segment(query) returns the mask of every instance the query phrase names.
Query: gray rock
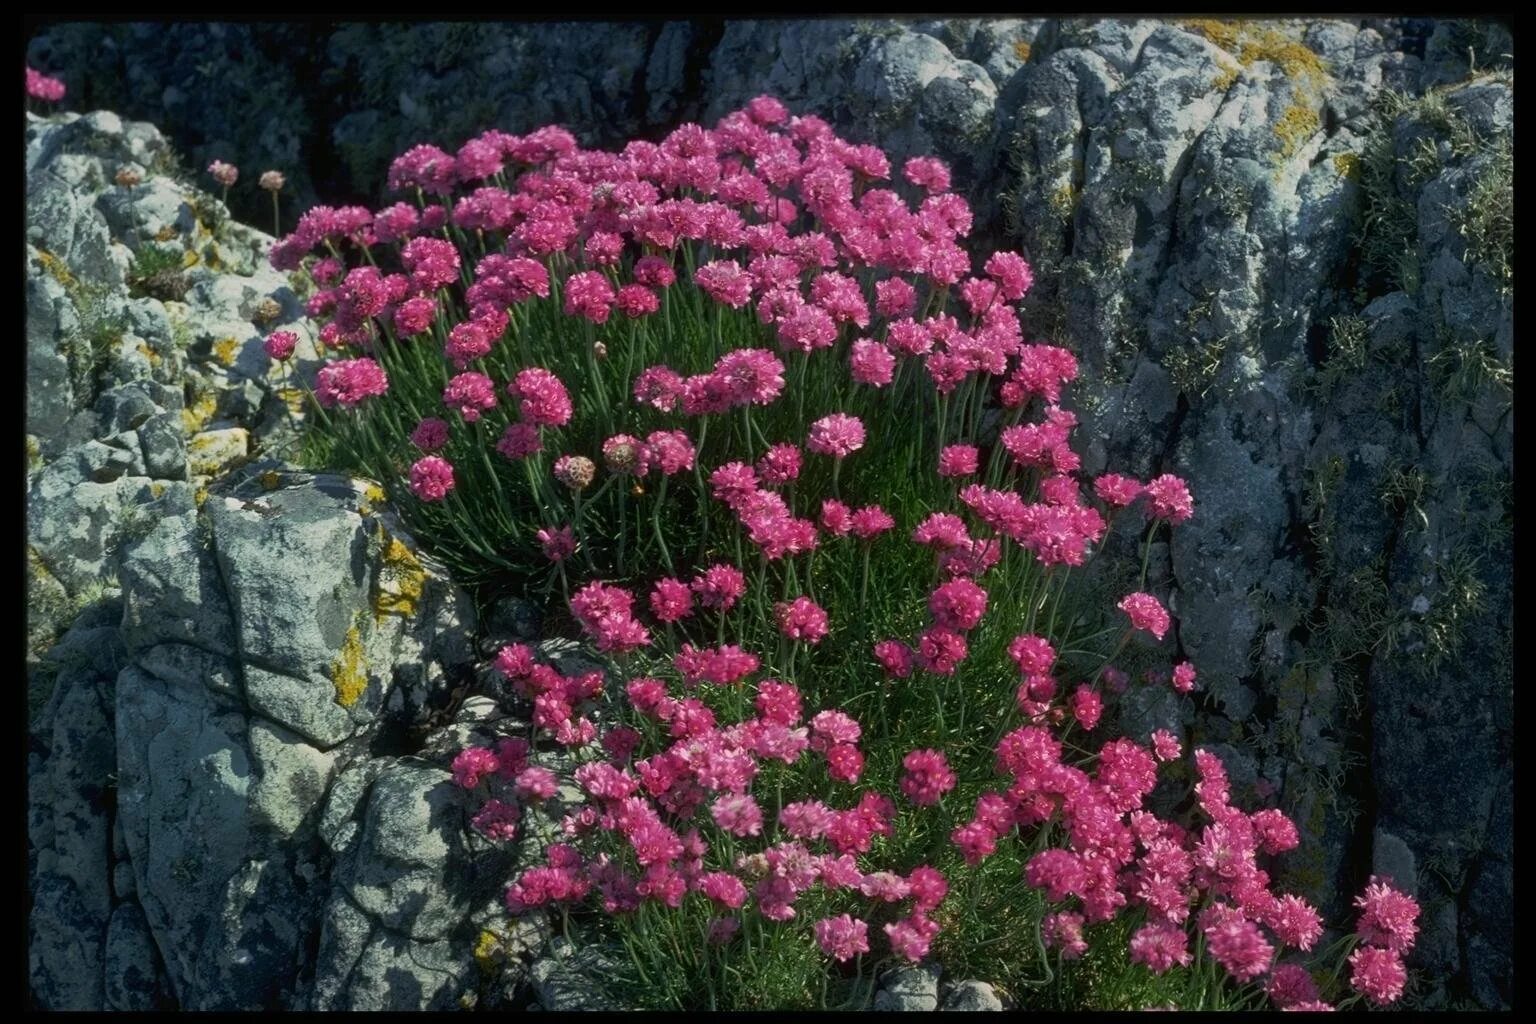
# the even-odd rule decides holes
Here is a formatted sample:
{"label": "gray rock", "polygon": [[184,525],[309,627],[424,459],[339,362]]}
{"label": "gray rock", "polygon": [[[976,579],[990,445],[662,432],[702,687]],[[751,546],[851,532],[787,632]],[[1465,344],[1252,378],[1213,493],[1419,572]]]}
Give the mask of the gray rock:
{"label": "gray rock", "polygon": [[938,989],[940,966],[931,962],[926,962],[915,966],[900,966],[888,972],[882,979],[880,987],[875,993],[873,1007],[877,1011],[928,1012],[938,1009]]}
{"label": "gray rock", "polygon": [[947,1011],[1002,1011],[1004,1006],[990,984],[978,981],[962,981],[953,985],[945,996],[941,1009]]}
{"label": "gray rock", "polygon": [[129,1012],[143,1012],[166,1008],[167,995],[164,990],[163,972],[159,969],[160,957],[143,912],[135,902],[126,902],[117,907],[112,916],[106,940],[103,976],[105,980],[105,1008]]}

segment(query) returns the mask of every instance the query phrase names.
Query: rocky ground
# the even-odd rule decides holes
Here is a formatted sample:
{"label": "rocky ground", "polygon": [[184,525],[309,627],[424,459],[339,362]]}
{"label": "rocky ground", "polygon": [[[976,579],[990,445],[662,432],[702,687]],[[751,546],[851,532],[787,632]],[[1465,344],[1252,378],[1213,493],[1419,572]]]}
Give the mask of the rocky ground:
{"label": "rocky ground", "polygon": [[[498,711],[470,693],[488,642],[532,627],[527,609],[476,609],[414,544],[366,482],[295,471],[294,380],[271,371],[258,340],[278,325],[301,333],[300,379],[314,368],[299,296],[262,258],[267,241],[194,186],[173,151],[286,170],[299,196],[376,193],[390,155],[418,140],[454,144],[491,123],[518,132],[554,120],[599,143],[722,112],[765,90],[897,155],[933,151],[951,161],[989,241],[1020,247],[1037,266],[1032,334],[1076,347],[1088,369],[1074,396],[1091,442],[1084,468],[1185,474],[1201,513],[1155,561],[1210,699],[1184,730],[1224,754],[1240,787],[1277,791],[1322,852],[1287,879],[1345,919],[1348,896],[1373,868],[1414,889],[1425,908],[1413,1000],[1422,1006],[1507,1006],[1512,999],[1512,49],[1508,31],[1487,23],[1400,20],[1295,22],[1005,21],[423,26],[57,25],[31,41],[31,63],[66,75],[73,109],[106,106],[164,129],[102,113],[27,123],[27,400],[32,990],[40,1007],[411,1008],[565,1002],[582,972],[530,927],[513,933],[497,903],[508,865],[471,845],[446,777],[454,741]],[[991,1004],[990,989],[892,977],[876,1003]],[[1152,705],[1130,710],[1134,728],[1178,713]]]}

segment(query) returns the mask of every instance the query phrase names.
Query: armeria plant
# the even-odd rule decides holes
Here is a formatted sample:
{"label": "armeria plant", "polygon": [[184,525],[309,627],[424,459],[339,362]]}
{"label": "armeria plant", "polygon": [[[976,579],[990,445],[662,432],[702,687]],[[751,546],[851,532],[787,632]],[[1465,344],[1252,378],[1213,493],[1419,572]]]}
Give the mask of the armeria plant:
{"label": "armeria plant", "polygon": [[[1159,654],[1172,624],[1142,565],[1124,592],[1097,606],[1078,571],[1116,528],[1152,539],[1191,518],[1194,501],[1179,477],[1081,479],[1063,394],[1079,371],[1069,350],[1025,338],[1018,305],[1033,281],[1021,255],[998,251],[975,263],[963,244],[973,216],[938,159],[912,158],[895,175],[885,154],[763,96],[708,130],[694,124],[614,153],[582,149],[564,129],[482,134],[453,153],[418,145],[393,162],[388,185],[407,198],[381,210],[312,208],[272,253],[276,268],[307,271],[318,289],[308,303],[330,361],[317,374],[317,442],[387,483],[420,533],[465,579],[534,581],[607,662],[607,671],[565,676],[526,645],[507,646],[495,661],[512,694],[532,705],[528,729],[458,756],[453,772],[473,803],[473,827],[497,842],[542,835],[543,856],[508,881],[511,914],[548,913],[627,949],[631,1000],[671,1007],[863,1005],[882,966],[935,958],[952,973],[989,979],[1033,1005],[1309,1007],[1399,997],[1418,907],[1383,881],[1365,890],[1361,930],[1322,949],[1323,921],[1306,899],[1273,891],[1267,863],[1299,842],[1282,811],[1237,809],[1220,760],[1169,732],[1113,737],[1116,705],[1132,685],[1196,689],[1195,667]],[[268,349],[279,360],[294,350],[286,334]],[[1133,685],[1130,669],[1163,660]]]}

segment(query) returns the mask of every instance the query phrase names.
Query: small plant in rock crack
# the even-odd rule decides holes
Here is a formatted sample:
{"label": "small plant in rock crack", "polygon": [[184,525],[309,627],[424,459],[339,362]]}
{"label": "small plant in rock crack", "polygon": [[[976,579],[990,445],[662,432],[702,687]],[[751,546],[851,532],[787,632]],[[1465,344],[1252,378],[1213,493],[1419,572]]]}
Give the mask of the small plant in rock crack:
{"label": "small plant in rock crack", "polygon": [[[911,158],[895,173],[886,155],[763,96],[708,129],[690,124],[616,154],[582,149],[563,129],[483,133],[453,153],[418,145],[392,164],[388,185],[409,198],[380,210],[312,208],[271,254],[275,268],[309,273],[328,362],[317,373],[315,431],[392,491],[415,530],[466,578],[541,582],[608,665],[567,677],[522,644],[501,650],[496,667],[533,708],[526,731],[459,754],[453,772],[475,799],[473,827],[496,840],[541,836],[543,864],[524,864],[506,892],[512,914],[557,911],[586,938],[611,940],[630,954],[617,982],[641,1005],[676,1008],[862,1006],[886,965],[936,958],[952,974],[985,978],[1036,1005],[1225,1007],[1338,997],[1337,986],[1305,987],[1289,964],[1317,945],[1323,924],[1301,897],[1272,892],[1265,864],[1299,842],[1283,812],[1232,807],[1220,761],[1165,731],[1138,738],[1111,735],[1133,655],[1163,668],[1133,685],[1195,690],[1195,667],[1176,656],[1173,618],[1146,582],[1153,539],[1194,515],[1193,497],[1178,476],[1082,478],[1063,395],[1079,371],[1070,351],[1026,338],[1018,307],[1034,276],[1019,253],[969,254],[970,208],[938,159]],[[1115,528],[1143,534],[1139,581],[1114,609],[1084,603],[1073,577]],[[1359,984],[1390,997],[1388,954],[1366,953]],[[1148,802],[1194,773],[1194,794]]]}

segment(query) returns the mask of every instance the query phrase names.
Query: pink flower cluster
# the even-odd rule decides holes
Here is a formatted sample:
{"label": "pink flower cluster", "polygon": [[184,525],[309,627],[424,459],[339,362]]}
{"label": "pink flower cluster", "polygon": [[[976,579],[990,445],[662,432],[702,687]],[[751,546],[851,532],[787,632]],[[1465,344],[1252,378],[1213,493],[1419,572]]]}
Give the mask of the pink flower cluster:
{"label": "pink flower cluster", "polygon": [[59,102],[64,98],[66,91],[65,85],[62,80],[48,76],[27,65],[25,86],[28,97],[48,102]]}

